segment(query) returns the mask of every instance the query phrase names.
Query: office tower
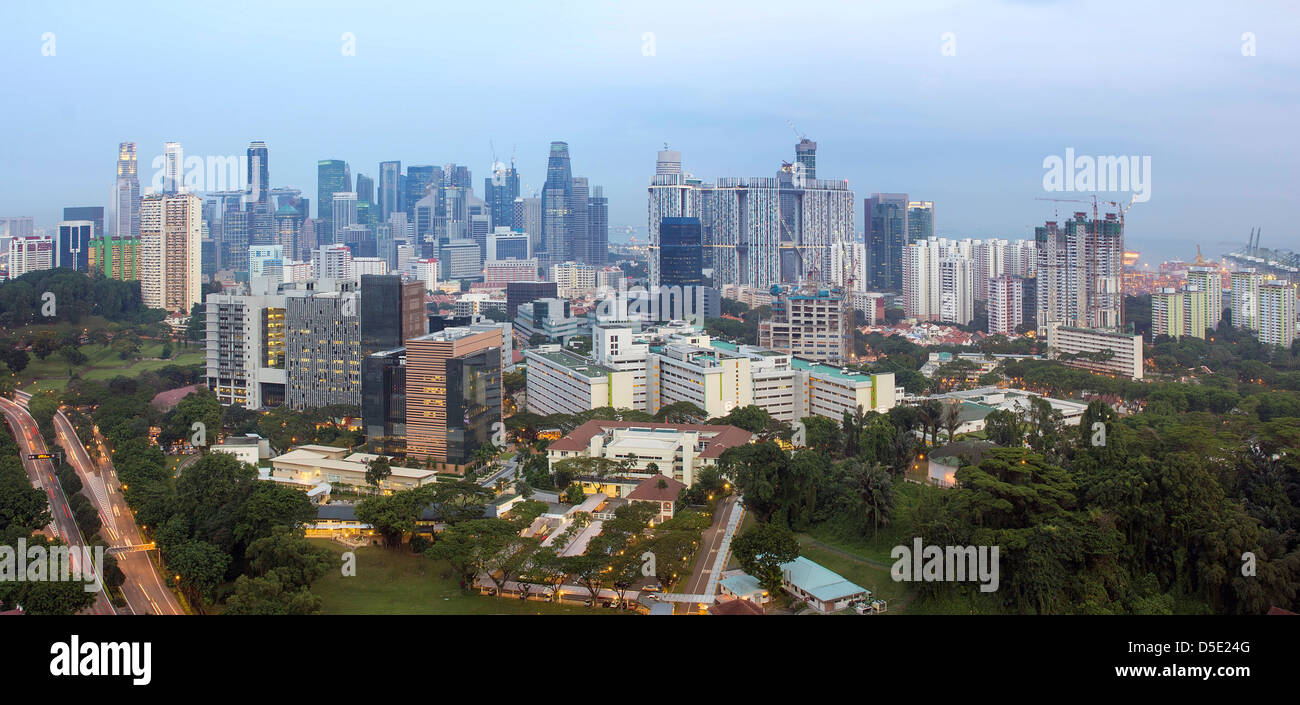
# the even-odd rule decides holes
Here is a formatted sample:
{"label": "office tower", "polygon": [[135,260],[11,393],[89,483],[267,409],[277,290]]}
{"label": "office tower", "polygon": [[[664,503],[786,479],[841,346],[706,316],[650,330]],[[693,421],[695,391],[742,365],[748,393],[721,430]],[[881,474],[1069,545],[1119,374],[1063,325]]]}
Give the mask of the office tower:
{"label": "office tower", "polygon": [[655,175],[648,190],[648,236],[651,253],[648,263],[649,284],[654,287],[661,284],[660,258],[655,256],[655,250],[661,247],[660,223],[665,218],[701,218],[701,194],[698,186],[699,182],[687,179],[681,170],[681,152],[664,150],[657,154]]}
{"label": "office tower", "polygon": [[1151,301],[1151,337],[1153,342],[1160,336],[1166,336],[1170,338],[1177,339],[1184,335],[1184,307],[1185,303],[1183,293],[1173,288],[1162,288],[1152,293]]}
{"label": "office tower", "polygon": [[12,236],[9,241],[9,267],[8,274],[10,280],[15,279],[29,272],[54,268],[56,257],[55,243],[51,237],[47,235]]}
{"label": "office tower", "polygon": [[525,260],[531,258],[530,242],[527,234],[515,231],[507,227],[497,227],[488,239],[487,254],[486,260],[490,261],[501,260]]}
{"label": "office tower", "polygon": [[388,271],[397,271],[397,251],[396,242],[392,236],[391,226],[387,224],[376,225],[374,230],[375,256],[383,260],[386,264]]}
{"label": "office tower", "polygon": [[404,453],[406,432],[406,348],[400,347],[381,351],[365,356],[362,361],[362,422],[370,449],[378,453]]}
{"label": "office tower", "polygon": [[287,259],[295,259],[299,249],[301,228],[303,221],[303,214],[291,205],[286,204],[279,207],[275,214],[275,224],[276,234],[274,243],[282,247]]}
{"label": "office tower", "polygon": [[903,284],[902,260],[903,249],[908,242],[908,194],[888,193],[875,193],[865,200],[864,214],[865,240],[870,260],[871,288],[900,291]]}
{"label": "office tower", "polygon": [[92,237],[102,237],[105,233],[105,215],[103,206],[90,206],[86,207],[64,207],[62,221],[88,221],[92,223],[93,227]]}
{"label": "office tower", "polygon": [[907,241],[911,242],[928,239],[934,236],[934,204],[930,201],[909,201],[907,205]]}
{"label": "office tower", "polygon": [[343,280],[352,280],[354,276],[352,268],[352,257],[351,250],[344,244],[323,245],[312,252],[312,260],[314,276],[318,279]]}
{"label": "office tower", "polygon": [[374,203],[374,180],[363,174],[357,173],[356,180],[355,191],[358,202]]}
{"label": "office tower", "polygon": [[244,211],[232,211],[226,213],[221,223],[222,230],[221,239],[218,245],[221,269],[236,272],[245,272],[249,270],[247,254],[250,243],[249,222],[248,213]]}
{"label": "office tower", "polygon": [[[280,245],[258,245],[248,247],[248,269],[250,281],[254,278],[268,276],[274,276],[278,282],[281,278],[285,259],[284,248]],[[275,273],[271,274],[268,270],[275,267]]]}
{"label": "office tower", "polygon": [[462,473],[478,448],[491,443],[495,424],[501,422],[501,334],[499,329],[476,331],[469,328],[449,328],[406,341],[407,368],[406,423],[408,457],[438,463],[443,470]]}
{"label": "office tower", "polygon": [[463,165],[458,165],[453,163],[445,166],[444,171],[445,186],[460,188],[468,191],[472,191],[472,176],[468,167]]}
{"label": "office tower", "polygon": [[342,234],[343,230],[350,226],[357,225],[357,194],[351,191],[334,193],[331,198],[332,212],[330,220],[332,229],[332,243],[339,243],[346,242]]}
{"label": "office tower", "polygon": [[1259,331],[1259,300],[1262,277],[1254,268],[1247,268],[1231,273],[1231,322],[1234,327]]}
{"label": "office tower", "polygon": [[703,273],[703,250],[699,217],[665,217],[660,220],[659,229],[658,270],[661,274],[660,284],[665,287],[678,286],[696,287],[705,285]]}
{"label": "office tower", "polygon": [[588,216],[586,262],[595,266],[602,266],[608,262],[609,255],[608,242],[608,200],[603,194],[603,186],[595,186],[588,200],[587,215]]}
{"label": "office tower", "polygon": [[184,181],[183,177],[184,161],[183,150],[181,144],[177,142],[165,142],[164,147],[162,181],[162,194],[169,194],[179,193],[184,190]]}
{"label": "office tower", "polygon": [[566,262],[553,265],[549,269],[551,281],[555,282],[557,286],[557,296],[562,299],[575,298],[595,290],[595,268],[590,265],[574,262]]}
{"label": "office tower", "polygon": [[[1206,329],[1210,331],[1216,330],[1223,317],[1222,284],[1221,276],[1217,268],[1201,266],[1191,266],[1188,270],[1188,288],[1196,288],[1205,293],[1202,315]],[[1196,337],[1205,337],[1201,335]]]}
{"label": "office tower", "polygon": [[333,219],[333,208],[334,194],[352,192],[347,163],[341,160],[320,160],[318,164],[318,177],[317,218],[325,222],[325,232],[332,236],[334,232]]}
{"label": "office tower", "polygon": [[145,306],[188,316],[193,305],[201,301],[201,199],[194,193],[169,195],[153,194],[142,198],[141,215],[140,275],[142,298]]}
{"label": "office tower", "polygon": [[836,363],[847,362],[852,352],[853,309],[844,292],[811,287],[789,290],[776,287],[777,298],[772,305],[772,318],[759,323],[759,346],[808,359]]}
{"label": "office tower", "polygon": [[1054,321],[1066,326],[1083,328],[1114,329],[1122,325],[1122,292],[1123,236],[1122,227],[1115,214],[1107,214],[1103,220],[1089,220],[1084,212],[1077,212],[1062,226],[1053,220],[1035,229],[1037,252],[1036,278],[1038,287],[1037,322],[1040,337]]}
{"label": "office tower", "polygon": [[1024,280],[1006,274],[989,279],[987,284],[988,330],[989,334],[1014,335],[1023,322]]}
{"label": "office tower", "polygon": [[267,145],[262,141],[252,141],[247,150],[247,191],[250,204],[264,205],[269,204],[269,169]]}
{"label": "office tower", "polygon": [[88,220],[66,220],[57,223],[57,234],[58,246],[56,266],[83,272],[89,271],[89,253],[91,240],[96,236],[93,222]]}
{"label": "office tower", "polygon": [[1283,281],[1267,281],[1259,287],[1258,326],[1258,337],[1261,342],[1268,345],[1290,348],[1296,338],[1296,310],[1297,300],[1296,285]]}
{"label": "office tower", "polygon": [[361,348],[364,355],[400,347],[408,340],[426,333],[425,287],[420,281],[404,282],[399,275],[382,275],[360,274]]}
{"label": "office tower", "polygon": [[380,220],[385,222],[389,221],[393,214],[401,210],[401,196],[400,185],[402,168],[400,161],[384,161],[379,164],[379,187],[378,196],[379,216]]}
{"label": "office tower", "polygon": [[355,282],[329,282],[317,279],[317,289],[286,290],[287,362],[286,402],[293,409],[316,408],[333,404],[361,405],[361,359],[359,303]]}
{"label": "office tower", "polygon": [[512,164],[509,168],[497,163],[492,174],[484,179],[485,199],[493,228],[514,228],[514,202],[520,195],[520,181],[518,173]]}
{"label": "office tower", "polygon": [[558,295],[558,288],[555,281],[548,282],[511,282],[506,284],[507,306],[507,316],[510,320],[514,320],[520,305],[543,299],[554,298]]}
{"label": "office tower", "polygon": [[796,163],[798,171],[798,176],[805,180],[812,180],[816,179],[816,153],[817,143],[806,138],[802,138],[796,146]]}
{"label": "office tower", "polygon": [[589,183],[585,177],[574,177],[572,180],[570,217],[569,246],[567,259],[586,263],[590,243],[588,229],[590,224],[588,211],[590,195]]}
{"label": "office tower", "polygon": [[[139,280],[140,238],[123,235],[119,237],[99,237],[91,240],[89,251],[89,269],[98,272],[107,278],[128,281]],[[216,253],[204,250],[202,259],[205,264],[210,260],[215,264]],[[209,239],[204,241],[202,246],[207,249],[216,243]]]}
{"label": "office tower", "polygon": [[488,287],[503,288],[510,282],[531,282],[538,281],[538,262],[536,258],[526,259],[490,260],[484,263],[484,282]]}
{"label": "office tower", "polygon": [[140,224],[140,208],[141,190],[138,175],[138,166],[136,152],[136,144],[132,142],[121,142],[119,146],[119,152],[116,169],[114,212],[114,223],[111,234],[116,237],[138,237]]}
{"label": "office tower", "polygon": [[460,280],[465,279],[476,280],[482,278],[482,265],[481,252],[478,244],[471,240],[459,239],[454,239],[439,247],[439,254],[438,259],[441,266],[441,278],[448,280]]}
{"label": "office tower", "polygon": [[542,216],[540,245],[535,249],[543,263],[549,265],[563,262],[569,258],[571,243],[573,184],[567,143],[556,141],[551,143],[548,159],[547,174],[541,196]]}
{"label": "office tower", "polygon": [[[425,165],[408,167],[406,178],[405,203],[405,211],[414,218],[414,211],[416,204],[426,197],[441,190],[443,183],[443,175],[440,167]],[[433,213],[440,216],[440,213]]]}
{"label": "office tower", "polygon": [[392,214],[387,221],[390,227],[392,235],[395,241],[409,242],[413,236],[411,230],[410,219],[407,213],[403,211],[399,211]]}
{"label": "office tower", "polygon": [[287,341],[286,296],[277,289],[279,282],[261,279],[251,282],[250,293],[211,293],[206,298],[204,308],[206,323],[206,384],[222,404],[243,406],[253,410],[283,405],[285,399],[287,382]]}
{"label": "office tower", "polygon": [[541,245],[542,217],[541,198],[532,197],[515,199],[514,228],[529,235],[530,243],[530,251],[536,256]]}

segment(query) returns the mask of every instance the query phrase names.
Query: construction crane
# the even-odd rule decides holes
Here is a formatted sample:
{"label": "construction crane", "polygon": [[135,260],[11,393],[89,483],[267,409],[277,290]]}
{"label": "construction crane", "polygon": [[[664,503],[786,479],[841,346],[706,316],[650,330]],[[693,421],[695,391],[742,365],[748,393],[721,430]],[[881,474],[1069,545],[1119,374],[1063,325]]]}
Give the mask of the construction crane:
{"label": "construction crane", "polygon": [[1093,219],[1094,221],[1098,220],[1098,210],[1097,199],[1095,195],[1093,195],[1090,201],[1081,199],[1068,199],[1046,198],[1036,198],[1035,200],[1056,202],[1091,203],[1093,207]]}
{"label": "construction crane", "polygon": [[787,120],[787,123],[794,133],[802,140],[807,139],[805,134],[799,131],[791,120]]}

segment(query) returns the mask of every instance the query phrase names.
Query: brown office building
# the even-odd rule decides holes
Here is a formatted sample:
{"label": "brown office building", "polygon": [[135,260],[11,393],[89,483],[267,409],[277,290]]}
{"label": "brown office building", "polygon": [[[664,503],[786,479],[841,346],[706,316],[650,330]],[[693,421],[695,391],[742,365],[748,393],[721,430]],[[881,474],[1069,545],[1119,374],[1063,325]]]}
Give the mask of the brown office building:
{"label": "brown office building", "polygon": [[450,328],[406,341],[406,445],[408,457],[423,461],[432,458],[440,471],[463,473],[476,449],[491,442],[495,424],[501,422],[501,332],[495,329],[480,332],[467,328]]}

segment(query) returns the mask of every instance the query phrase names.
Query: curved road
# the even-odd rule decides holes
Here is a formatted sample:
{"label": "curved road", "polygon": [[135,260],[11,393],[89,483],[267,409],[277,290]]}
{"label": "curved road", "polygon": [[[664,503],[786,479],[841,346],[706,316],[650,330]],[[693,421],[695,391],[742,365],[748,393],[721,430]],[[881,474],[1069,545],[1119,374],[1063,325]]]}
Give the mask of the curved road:
{"label": "curved road", "polygon": [[[51,460],[31,459],[30,454],[48,454],[47,449],[34,420],[23,406],[7,398],[0,397],[0,410],[8,422],[18,444],[23,465],[35,487],[39,487],[46,493],[53,519],[52,524],[61,539],[79,553],[86,543],[71,514],[67,499],[60,484],[54,476],[54,467]],[[95,603],[81,614],[112,615],[116,613],[101,582]]]}

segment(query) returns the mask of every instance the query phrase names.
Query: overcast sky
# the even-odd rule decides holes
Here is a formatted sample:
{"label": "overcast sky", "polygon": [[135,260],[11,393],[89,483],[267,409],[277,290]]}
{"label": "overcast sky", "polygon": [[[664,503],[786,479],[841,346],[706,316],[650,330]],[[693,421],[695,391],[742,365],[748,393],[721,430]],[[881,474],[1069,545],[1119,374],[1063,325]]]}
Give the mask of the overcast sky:
{"label": "overcast sky", "polygon": [[[138,142],[143,186],[152,179],[151,161],[168,139],[182,142],[187,156],[241,155],[251,139],[269,144],[271,185],[300,187],[315,201],[317,159],[340,158],[377,181],[377,162],[470,165],[479,195],[493,159],[515,158],[526,190],[540,190],[550,140],[568,141],[575,172],[606,188],[612,227],[645,226],[646,188],[664,142],[683,153],[684,169],[700,177],[769,176],[792,155],[797,130],[818,142],[818,178],[847,179],[858,196],[857,229],[862,230],[862,198],[875,190],[935,201],[938,234],[962,237],[1027,237],[1032,226],[1078,207],[1034,200],[1086,196],[1045,192],[1043,159],[1071,148],[1078,154],[1151,156],[1151,197],[1128,212],[1128,245],[1150,261],[1195,254],[1194,242],[1214,256],[1261,225],[1264,245],[1299,249],[1300,10],[1286,2],[700,2],[353,2],[163,3],[5,3],[0,9],[3,108],[0,112],[0,216],[32,215],[41,227],[57,222],[65,205],[109,205],[118,141]],[[344,55],[344,33],[355,36],[355,56]]]}

